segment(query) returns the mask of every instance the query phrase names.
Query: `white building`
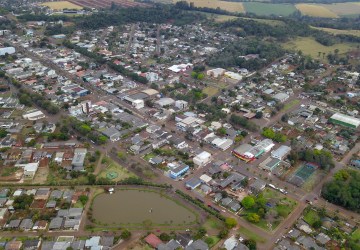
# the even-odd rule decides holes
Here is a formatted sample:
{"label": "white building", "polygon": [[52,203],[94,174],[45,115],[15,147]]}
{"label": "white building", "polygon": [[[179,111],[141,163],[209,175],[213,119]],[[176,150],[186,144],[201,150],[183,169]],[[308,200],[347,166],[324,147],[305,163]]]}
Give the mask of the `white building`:
{"label": "white building", "polygon": [[283,92],[279,93],[273,96],[274,99],[280,102],[284,102],[289,99],[289,95],[285,93],[281,93]]}
{"label": "white building", "polygon": [[183,100],[176,100],[175,103],[175,107],[180,108],[178,109],[183,110],[187,109],[188,105],[188,102],[187,102]]}
{"label": "white building", "polygon": [[132,102],[132,106],[137,109],[139,109],[144,108],[145,104],[144,106],[144,100],[138,99],[136,100],[135,100]]}
{"label": "white building", "polygon": [[3,47],[5,48],[0,48],[0,56],[3,56],[7,54],[11,55],[9,54],[14,54],[16,52],[14,47]]}
{"label": "white building", "polygon": [[27,119],[33,121],[38,120],[44,118],[45,118],[45,116],[43,112],[39,110],[38,110],[34,109],[36,110],[31,110],[28,112],[22,115],[24,119]]}
{"label": "white building", "polygon": [[223,76],[226,71],[225,69],[221,68],[216,68],[214,69],[208,70],[207,73],[208,76],[216,78]]}
{"label": "white building", "polygon": [[212,158],[211,154],[209,152],[203,151],[203,152],[195,156],[193,159],[194,164],[200,167],[204,166],[211,162]]}
{"label": "white building", "polygon": [[271,152],[271,156],[274,158],[282,160],[286,155],[290,153],[291,149],[291,147],[285,145],[281,145],[279,148]]}

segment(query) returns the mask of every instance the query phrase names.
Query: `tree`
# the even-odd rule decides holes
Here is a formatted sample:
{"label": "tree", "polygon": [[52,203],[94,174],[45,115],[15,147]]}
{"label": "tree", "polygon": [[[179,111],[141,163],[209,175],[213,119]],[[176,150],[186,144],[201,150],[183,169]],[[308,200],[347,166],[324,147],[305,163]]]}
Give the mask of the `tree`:
{"label": "tree", "polygon": [[258,223],[260,220],[260,216],[258,214],[254,213],[249,213],[246,215],[246,219],[250,222],[254,223]]}
{"label": "tree", "polygon": [[8,133],[5,129],[1,128],[0,131],[0,138],[2,138],[6,137]]}
{"label": "tree", "polygon": [[246,209],[250,209],[251,208],[255,205],[255,201],[253,197],[251,196],[246,196],[241,202],[242,206]]}
{"label": "tree", "polygon": [[321,220],[318,220],[314,221],[312,225],[315,229],[319,229],[322,225],[322,224]]}
{"label": "tree", "polygon": [[171,240],[171,236],[166,233],[161,233],[159,237],[162,241],[167,242]]}
{"label": "tree", "polygon": [[218,135],[222,136],[226,135],[227,132],[225,128],[223,127],[222,127],[218,129],[217,132]]}
{"label": "tree", "polygon": [[220,231],[218,236],[220,237],[218,238],[225,239],[227,237],[229,232],[228,229],[225,228]]}
{"label": "tree", "polygon": [[209,246],[212,246],[214,243],[214,239],[210,237],[208,237],[205,239],[205,243]]}
{"label": "tree", "polygon": [[248,239],[244,241],[244,243],[249,249],[250,250],[256,250],[257,246],[256,248],[256,241],[251,239]]}
{"label": "tree", "polygon": [[88,200],[89,199],[87,195],[80,195],[79,198],[80,203],[81,202],[84,207],[87,202]]}
{"label": "tree", "polygon": [[126,240],[130,238],[131,236],[131,232],[126,229],[124,230],[123,230],[120,236],[122,239]]}
{"label": "tree", "polygon": [[225,226],[229,229],[233,228],[237,226],[237,220],[234,218],[229,217],[227,218],[226,218],[225,222]]}
{"label": "tree", "polygon": [[256,111],[255,118],[257,119],[261,119],[263,116],[263,112],[259,111],[257,113]]}
{"label": "tree", "polygon": [[89,185],[94,185],[96,182],[96,176],[93,174],[89,174],[88,177],[88,181]]}
{"label": "tree", "polygon": [[270,128],[265,127],[264,129],[263,127],[262,135],[265,137],[272,139],[275,137],[275,132]]}

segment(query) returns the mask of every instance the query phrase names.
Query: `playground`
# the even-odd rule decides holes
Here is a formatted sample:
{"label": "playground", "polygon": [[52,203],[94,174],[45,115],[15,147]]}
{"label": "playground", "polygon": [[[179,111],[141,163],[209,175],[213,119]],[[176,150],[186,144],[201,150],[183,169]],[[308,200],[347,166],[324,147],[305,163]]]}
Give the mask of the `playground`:
{"label": "playground", "polygon": [[310,163],[305,163],[305,164],[299,167],[299,168],[291,178],[290,176],[289,182],[299,187],[300,187],[311,177],[318,167],[314,164]]}

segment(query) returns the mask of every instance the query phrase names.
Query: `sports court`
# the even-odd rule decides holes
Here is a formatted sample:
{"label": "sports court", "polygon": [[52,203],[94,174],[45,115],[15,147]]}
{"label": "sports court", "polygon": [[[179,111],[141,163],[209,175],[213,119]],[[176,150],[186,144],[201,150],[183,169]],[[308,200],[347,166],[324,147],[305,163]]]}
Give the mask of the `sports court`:
{"label": "sports court", "polygon": [[306,163],[298,169],[295,173],[289,180],[289,182],[299,187],[303,185],[308,179],[316,170],[318,167],[314,164],[310,163]]}

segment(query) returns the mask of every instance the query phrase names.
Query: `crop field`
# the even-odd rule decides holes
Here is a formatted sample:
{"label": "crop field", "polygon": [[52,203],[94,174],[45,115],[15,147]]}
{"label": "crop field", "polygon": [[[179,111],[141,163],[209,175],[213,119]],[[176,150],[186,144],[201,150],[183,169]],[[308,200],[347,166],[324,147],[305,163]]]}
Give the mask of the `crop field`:
{"label": "crop field", "polygon": [[[283,47],[286,49],[298,51],[301,50],[305,55],[309,55],[313,57],[315,59],[319,59],[325,61],[326,59],[326,54],[324,59],[322,56],[322,53],[328,54],[329,53],[334,53],[334,50],[337,49],[339,50],[339,54],[343,54],[352,50],[352,49],[356,49],[356,44],[346,43],[337,44],[330,46],[325,46],[317,42],[314,38],[308,37],[300,37],[284,44],[283,43]],[[319,55],[319,51],[321,54],[320,58]]]}
{"label": "crop field", "polygon": [[244,2],[243,4],[246,12],[249,13],[253,13],[257,15],[266,16],[272,15],[281,16],[288,16],[295,12],[296,8],[291,4],[274,4],[270,3],[250,2]]}
{"label": "crop field", "polygon": [[[219,8],[230,12],[234,12],[243,13],[245,12],[244,8],[243,3],[239,2],[229,2],[217,0],[186,0],[190,3],[194,3],[194,6],[197,7],[202,7],[215,8],[213,9]],[[179,1],[180,0],[174,0],[173,2],[175,3]]]}
{"label": "crop field", "polygon": [[338,16],[338,15],[325,7],[320,5],[310,4],[296,4],[296,8],[300,11],[302,15],[317,17],[332,18],[337,18]]}
{"label": "crop field", "polygon": [[324,31],[330,33],[334,35],[338,35],[342,34],[347,35],[351,35],[355,36],[360,37],[360,30],[342,30],[329,28],[315,27],[311,27],[315,29]]}
{"label": "crop field", "polygon": [[41,5],[46,6],[53,10],[73,9],[79,10],[83,8],[82,6],[72,3],[68,1],[58,1],[54,2],[47,2],[41,3]]}
{"label": "crop field", "polygon": [[320,5],[324,7],[325,7],[339,16],[343,16],[360,15],[360,3],[358,2],[346,2],[348,3],[343,3],[325,4]]}
{"label": "crop field", "polygon": [[139,6],[146,7],[147,5],[143,3],[131,1],[132,0],[70,0],[68,1],[72,3],[83,7],[85,7],[99,9],[107,8],[111,7],[112,2],[113,3],[119,6],[124,7],[134,7]]}

